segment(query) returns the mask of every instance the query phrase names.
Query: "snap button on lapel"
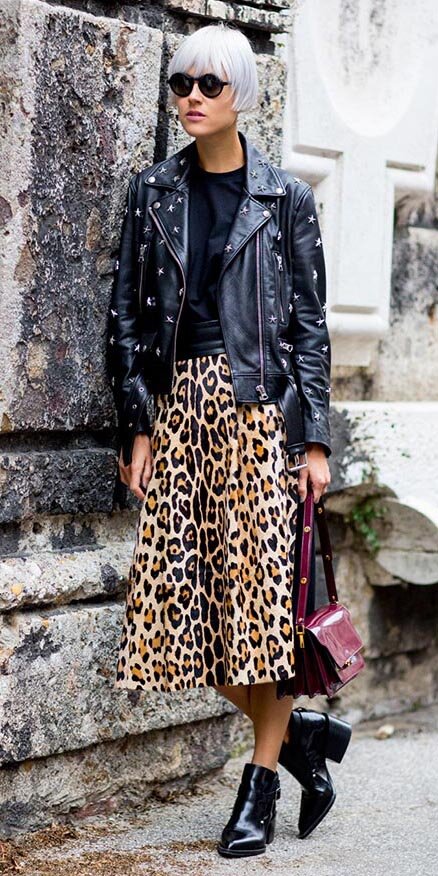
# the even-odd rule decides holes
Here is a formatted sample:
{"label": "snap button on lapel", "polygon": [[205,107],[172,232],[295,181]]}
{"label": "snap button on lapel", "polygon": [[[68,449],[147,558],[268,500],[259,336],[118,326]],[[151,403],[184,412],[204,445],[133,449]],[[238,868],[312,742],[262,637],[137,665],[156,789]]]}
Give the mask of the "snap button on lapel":
{"label": "snap button on lapel", "polygon": [[153,206],[158,209],[161,205],[159,201],[157,201],[153,203]]}
{"label": "snap button on lapel", "polygon": [[263,216],[268,217],[271,215],[270,211],[268,210],[264,210],[263,212]]}
{"label": "snap button on lapel", "polygon": [[156,179],[154,176],[152,176],[148,178],[148,180],[150,183],[154,183]]}
{"label": "snap button on lapel", "polygon": [[277,193],[282,193],[282,191],[283,191],[281,187],[277,187],[276,190]]}

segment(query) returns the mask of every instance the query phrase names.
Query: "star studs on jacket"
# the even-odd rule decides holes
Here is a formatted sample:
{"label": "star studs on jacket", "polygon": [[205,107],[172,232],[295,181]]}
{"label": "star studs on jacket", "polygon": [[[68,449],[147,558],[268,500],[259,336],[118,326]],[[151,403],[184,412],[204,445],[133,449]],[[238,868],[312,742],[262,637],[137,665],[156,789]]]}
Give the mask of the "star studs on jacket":
{"label": "star studs on jacket", "polygon": [[328,349],[328,345],[323,345],[321,348],[321,349],[323,353],[327,353]]}
{"label": "star studs on jacket", "polygon": [[315,242],[315,246],[318,247],[322,246],[322,243],[321,238],[318,237],[316,241]]}
{"label": "star studs on jacket", "polygon": [[316,217],[312,214],[311,216],[307,217],[310,224],[312,224],[316,221]]}

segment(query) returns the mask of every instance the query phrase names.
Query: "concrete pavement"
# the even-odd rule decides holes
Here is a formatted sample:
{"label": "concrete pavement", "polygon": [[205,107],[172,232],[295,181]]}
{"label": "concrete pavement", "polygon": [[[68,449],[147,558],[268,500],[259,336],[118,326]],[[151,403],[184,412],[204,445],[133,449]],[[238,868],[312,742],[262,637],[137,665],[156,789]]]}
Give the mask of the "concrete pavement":
{"label": "concrete pavement", "polygon": [[[224,859],[216,853],[216,842],[231,810],[243,766],[252,757],[249,750],[230,760],[224,769],[214,776],[199,782],[193,792],[166,802],[148,801],[144,812],[95,817],[79,824],[56,827],[29,836],[8,846],[15,856],[16,869],[2,872],[20,872],[35,876],[139,876],[219,876],[227,873],[256,876],[271,873],[282,876],[298,873],[302,876],[438,876],[438,706],[363,724],[353,729],[352,741],[341,765],[328,762],[337,790],[337,799],[329,814],[309,838],[301,840],[296,837],[300,788],[280,766],[282,796],[278,803],[276,837],[265,854],[251,859]],[[395,733],[387,739],[376,739],[375,732],[380,725],[394,724]]]}

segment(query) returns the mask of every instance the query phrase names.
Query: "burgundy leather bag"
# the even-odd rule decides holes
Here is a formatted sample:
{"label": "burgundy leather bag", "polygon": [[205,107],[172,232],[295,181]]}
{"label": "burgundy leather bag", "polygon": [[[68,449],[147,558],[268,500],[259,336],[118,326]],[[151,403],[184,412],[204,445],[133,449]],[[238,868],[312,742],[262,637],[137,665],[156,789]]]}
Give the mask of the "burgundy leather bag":
{"label": "burgundy leather bag", "polygon": [[[296,642],[294,651],[295,657],[295,675],[292,681],[294,698],[323,694],[330,698],[342,687],[354,678],[365,665],[364,657],[359,653],[364,644],[352,622],[348,608],[339,603],[332,564],[332,551],[322,497],[315,504],[312,490],[308,488],[304,510],[298,600],[295,620]],[[315,511],[316,514],[329,603],[318,608],[306,617],[306,609]]]}

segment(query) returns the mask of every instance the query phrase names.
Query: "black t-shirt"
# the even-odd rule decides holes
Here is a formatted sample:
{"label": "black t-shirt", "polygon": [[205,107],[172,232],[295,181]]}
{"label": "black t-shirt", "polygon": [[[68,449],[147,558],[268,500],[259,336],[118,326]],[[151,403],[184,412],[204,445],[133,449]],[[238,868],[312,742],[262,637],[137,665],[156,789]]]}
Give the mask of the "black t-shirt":
{"label": "black t-shirt", "polygon": [[239,202],[244,179],[245,166],[230,171],[217,173],[204,170],[195,160],[191,169],[189,216],[189,267],[186,294],[178,328],[178,347],[189,332],[189,327],[192,322],[201,322],[219,319],[217,303],[217,283],[221,268],[223,255],[229,232]]}

